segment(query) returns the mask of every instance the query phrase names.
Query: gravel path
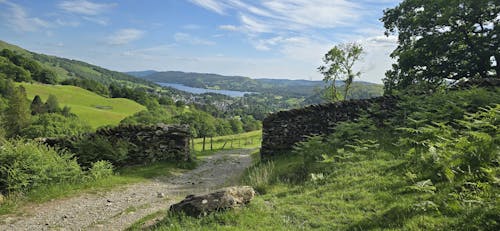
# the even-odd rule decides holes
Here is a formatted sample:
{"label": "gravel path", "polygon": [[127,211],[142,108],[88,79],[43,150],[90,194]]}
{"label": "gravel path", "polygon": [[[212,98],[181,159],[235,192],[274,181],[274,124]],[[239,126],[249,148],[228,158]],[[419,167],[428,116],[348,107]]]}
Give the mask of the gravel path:
{"label": "gravel path", "polygon": [[169,177],[160,177],[148,182],[129,185],[117,188],[110,191],[93,194],[86,193],[75,197],[50,202],[26,208],[27,214],[20,216],[0,216],[0,230],[123,230],[139,219],[154,212],[166,209],[172,204],[182,199],[187,195],[211,191],[221,187],[235,184],[243,172],[251,163],[250,153],[254,150],[243,149],[239,150],[226,150],[204,158],[201,164],[195,169]]}

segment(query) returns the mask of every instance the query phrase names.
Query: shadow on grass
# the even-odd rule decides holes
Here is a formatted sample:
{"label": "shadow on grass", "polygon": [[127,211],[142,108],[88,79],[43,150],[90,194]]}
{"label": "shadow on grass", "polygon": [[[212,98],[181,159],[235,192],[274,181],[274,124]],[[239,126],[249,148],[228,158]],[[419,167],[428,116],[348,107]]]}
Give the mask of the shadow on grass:
{"label": "shadow on grass", "polygon": [[363,230],[386,229],[399,229],[403,227],[406,221],[417,215],[418,215],[415,211],[410,208],[399,205],[391,208],[382,214],[378,215],[371,216],[364,219],[359,222],[355,223],[348,227],[348,230]]}

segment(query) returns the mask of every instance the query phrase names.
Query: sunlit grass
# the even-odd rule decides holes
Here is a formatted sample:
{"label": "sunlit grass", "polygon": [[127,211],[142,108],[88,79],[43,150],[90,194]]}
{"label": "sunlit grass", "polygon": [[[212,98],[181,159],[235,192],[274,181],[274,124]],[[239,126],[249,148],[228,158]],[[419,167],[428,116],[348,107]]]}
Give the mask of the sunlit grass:
{"label": "sunlit grass", "polygon": [[240,149],[244,148],[248,149],[253,148],[258,148],[261,146],[262,136],[262,130],[258,130],[239,134],[223,136],[214,137],[211,139],[210,137],[206,138],[205,143],[205,151],[203,151],[203,138],[194,139],[194,151],[197,156],[209,155],[215,153],[216,151],[223,150]]}
{"label": "sunlit grass", "polygon": [[61,107],[68,106],[71,108],[71,112],[75,113],[79,118],[87,122],[94,128],[106,125],[116,125],[123,119],[135,113],[145,109],[145,107],[131,100],[122,98],[107,98],[81,88],[73,86],[52,85],[38,84],[23,83],[19,85],[23,85],[26,90],[29,101],[33,99],[35,95],[39,95],[45,102],[50,94],[56,96]]}

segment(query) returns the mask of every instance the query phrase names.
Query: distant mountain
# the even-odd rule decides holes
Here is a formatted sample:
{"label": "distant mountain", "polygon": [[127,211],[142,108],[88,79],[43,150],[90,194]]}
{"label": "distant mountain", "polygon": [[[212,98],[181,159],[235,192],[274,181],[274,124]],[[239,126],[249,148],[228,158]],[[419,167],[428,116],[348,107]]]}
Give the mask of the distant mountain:
{"label": "distant mountain", "polygon": [[147,70],[145,71],[136,71],[126,72],[124,73],[135,77],[144,77],[158,72],[154,70]]}
{"label": "distant mountain", "polygon": [[[257,79],[253,79],[248,77],[238,76],[227,76],[215,74],[201,73],[191,73],[176,71],[155,72],[153,71],[139,71],[131,73],[139,77],[153,82],[172,83],[182,84],[191,87],[210,89],[219,89],[250,92],[269,93],[279,95],[293,97],[310,97],[318,93],[327,85],[322,81],[299,80],[281,79],[273,79],[269,78]],[[360,81],[355,81],[357,85],[374,85],[381,86],[381,85]],[[337,85],[341,86],[343,84],[340,80]],[[144,75],[149,72],[153,72],[150,75]]]}

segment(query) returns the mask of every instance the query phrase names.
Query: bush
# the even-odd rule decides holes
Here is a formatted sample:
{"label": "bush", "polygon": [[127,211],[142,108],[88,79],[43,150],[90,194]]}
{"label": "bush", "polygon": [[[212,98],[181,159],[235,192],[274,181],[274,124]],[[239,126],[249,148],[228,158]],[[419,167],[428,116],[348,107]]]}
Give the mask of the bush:
{"label": "bush", "polygon": [[85,167],[91,167],[92,163],[103,160],[109,161],[111,163],[116,166],[123,166],[125,162],[128,157],[129,148],[129,144],[123,140],[119,140],[113,141],[109,140],[105,137],[96,135],[97,136],[91,136],[77,141],[73,144],[75,153],[80,164]]}
{"label": "bush", "polygon": [[0,150],[0,192],[5,192],[26,191],[30,189],[41,185],[65,182],[72,182],[80,180],[83,172],[72,155],[66,152],[56,150],[39,143],[31,141],[17,140],[13,141],[3,141]]}
{"label": "bush", "polygon": [[88,124],[81,120],[77,117],[72,116],[68,117],[58,114],[51,113],[49,114],[42,114],[34,116],[34,120],[31,125],[21,131],[21,135],[27,138],[50,137],[58,137],[71,136],[83,133],[90,132],[92,128]]}
{"label": "bush", "polygon": [[103,161],[99,161],[92,163],[92,165],[88,172],[89,175],[91,179],[96,180],[105,178],[110,176],[113,175],[113,166],[109,161],[101,160]]}

